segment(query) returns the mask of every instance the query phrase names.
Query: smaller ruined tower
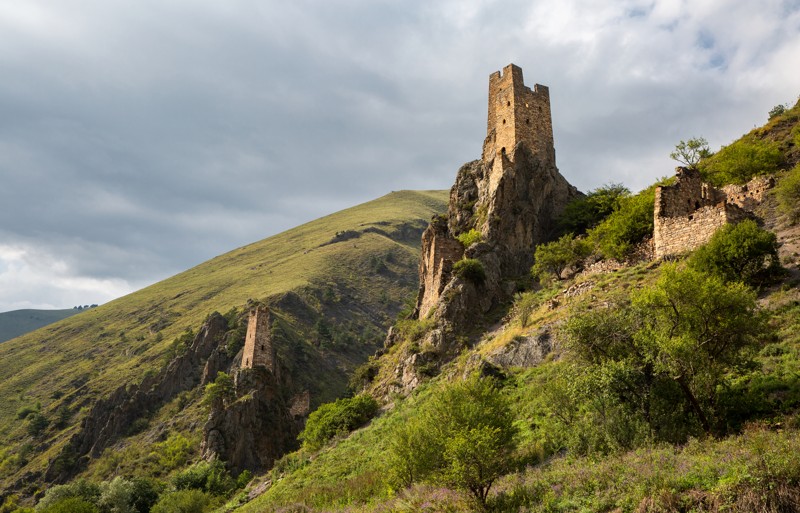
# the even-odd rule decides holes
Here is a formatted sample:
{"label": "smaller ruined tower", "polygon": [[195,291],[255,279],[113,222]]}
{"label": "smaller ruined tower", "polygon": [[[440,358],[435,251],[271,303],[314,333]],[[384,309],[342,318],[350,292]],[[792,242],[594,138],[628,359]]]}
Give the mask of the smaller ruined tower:
{"label": "smaller ruined tower", "polygon": [[260,306],[250,311],[246,336],[242,359],[241,368],[264,367],[274,373],[276,357],[272,343],[271,332],[271,314],[267,307]]}
{"label": "smaller ruined tower", "polygon": [[491,74],[489,78],[487,137],[484,143],[482,160],[486,163],[498,157],[506,156],[510,159],[517,143],[524,142],[535,155],[555,166],[555,154],[549,94],[548,87],[538,84],[532,89],[524,85],[522,69],[514,64],[510,64],[503,68],[502,75],[499,71]]}

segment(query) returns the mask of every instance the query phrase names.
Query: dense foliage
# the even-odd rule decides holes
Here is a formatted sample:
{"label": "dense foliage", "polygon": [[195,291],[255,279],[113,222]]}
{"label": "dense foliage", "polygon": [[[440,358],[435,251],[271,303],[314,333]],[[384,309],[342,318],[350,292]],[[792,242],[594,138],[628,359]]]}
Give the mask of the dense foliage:
{"label": "dense foliage", "polygon": [[473,244],[477,243],[482,241],[482,234],[477,230],[473,228],[468,231],[461,234],[456,237],[466,249]]}
{"label": "dense foliage", "polygon": [[567,234],[555,241],[538,245],[535,250],[534,259],[535,263],[531,270],[532,276],[542,281],[546,281],[551,278],[562,279],[562,272],[569,267],[574,266],[592,253],[592,246],[588,241],[582,238],[576,238],[571,234]]}
{"label": "dense foliage", "polygon": [[482,263],[480,260],[472,258],[463,258],[455,263],[453,266],[453,272],[458,276],[474,284],[479,285],[485,281],[486,274]]}
{"label": "dense foliage", "polygon": [[574,200],[567,204],[564,211],[559,219],[559,225],[566,232],[578,234],[584,234],[589,229],[597,225],[618,208],[622,199],[630,196],[630,191],[624,185],[611,183],[598,188],[581,197]]}
{"label": "dense foliage", "polygon": [[713,273],[728,281],[740,281],[753,285],[764,282],[772,277],[780,269],[777,238],[774,233],[761,228],[751,219],[734,225],[726,225],[718,229],[707,244],[697,249],[689,259],[689,264],[696,269]]}
{"label": "dense foliage", "polygon": [[[776,188],[776,194],[781,211],[788,216],[791,222],[795,223],[800,220],[800,164],[798,164],[781,179]],[[795,145],[800,146],[800,130],[798,130]]]}
{"label": "dense foliage", "polygon": [[397,429],[390,447],[390,468],[396,483],[405,486],[423,480],[445,483],[469,491],[479,505],[485,506],[489,491],[494,481],[513,467],[512,453],[515,447],[516,428],[513,423],[514,417],[507,397],[492,379],[475,376],[469,380],[444,387],[422,410],[414,419]]}
{"label": "dense foliage", "polygon": [[370,396],[362,394],[351,398],[343,398],[331,403],[324,404],[310,414],[305,427],[298,437],[302,442],[304,447],[311,450],[319,449],[328,441],[338,435],[345,434],[362,425],[374,416],[378,408],[377,402]]}
{"label": "dense foliage", "polygon": [[717,186],[733,183],[742,184],[759,175],[775,173],[784,162],[784,157],[777,143],[762,139],[749,135],[725,147],[709,158],[702,160],[699,164],[699,168],[705,180]]}
{"label": "dense foliage", "polygon": [[608,216],[605,220],[589,231],[589,240],[598,247],[603,256],[610,258],[623,259],[633,250],[635,246],[647,237],[652,236],[654,223],[653,218],[655,186],[651,186],[635,195],[621,198],[617,209]]}

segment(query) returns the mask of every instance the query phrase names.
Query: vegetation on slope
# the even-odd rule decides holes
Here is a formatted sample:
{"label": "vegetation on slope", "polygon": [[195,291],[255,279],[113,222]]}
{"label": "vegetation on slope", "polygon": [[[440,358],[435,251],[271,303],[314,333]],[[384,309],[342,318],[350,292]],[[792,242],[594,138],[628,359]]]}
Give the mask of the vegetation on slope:
{"label": "vegetation on slope", "polygon": [[[231,252],[130,295],[0,345],[0,455],[0,479],[4,488],[18,482],[30,487],[74,431],[93,401],[106,396],[125,383],[137,383],[163,366],[184,333],[196,330],[212,311],[228,312],[235,307],[242,313],[249,300],[274,298],[283,315],[278,352],[302,384],[308,383],[314,405],[334,399],[346,390],[348,371],[366,359],[382,340],[384,329],[417,286],[416,266],[419,250],[419,235],[431,216],[445,209],[446,193],[438,191],[416,192],[402,191],[326,217]],[[194,451],[199,441],[197,426],[206,413],[199,404],[199,390],[181,395],[131,429],[132,436],[91,466],[91,475],[105,480],[122,455],[133,456],[136,462],[154,461],[155,467],[168,449],[159,450],[156,444],[179,436],[192,441]],[[29,430],[30,420],[16,415],[24,407],[33,407],[50,423],[33,435]],[[143,470],[128,467],[129,474]]]}
{"label": "vegetation on slope", "polygon": [[83,306],[79,309],[77,308],[58,310],[47,310],[25,309],[0,313],[0,343],[22,335],[58,321],[62,320],[83,311]]}

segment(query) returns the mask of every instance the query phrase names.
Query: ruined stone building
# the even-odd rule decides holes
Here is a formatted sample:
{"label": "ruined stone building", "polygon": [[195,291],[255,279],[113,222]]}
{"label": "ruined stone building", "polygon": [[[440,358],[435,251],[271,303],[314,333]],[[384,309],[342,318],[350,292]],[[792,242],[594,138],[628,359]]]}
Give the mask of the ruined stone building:
{"label": "ruined stone building", "polygon": [[[422,319],[438,308],[444,290],[453,283],[452,266],[463,258],[480,259],[488,273],[480,299],[481,309],[488,308],[505,294],[506,281],[527,273],[531,267],[535,245],[547,241],[555,234],[556,221],[566,205],[581,194],[561,176],[556,166],[549,89],[539,83],[530,88],[524,84],[522,68],[510,63],[501,70],[489,74],[487,130],[480,159],[468,163],[461,167],[451,190],[448,214],[433,221],[423,235],[420,274],[421,286],[417,304],[417,313]],[[481,233],[481,250],[466,248],[457,240],[458,236],[473,229]]]}
{"label": "ruined stone building", "polygon": [[702,181],[700,173],[694,169],[680,167],[676,169],[676,181],[674,185],[657,187],[655,193],[654,224],[654,249],[656,258],[663,258],[687,252],[708,242],[718,228],[726,224],[736,223],[752,215],[752,211],[763,201],[764,193],[774,185],[774,180],[770,177],[757,177],[744,186],[730,185],[718,189]]}
{"label": "ruined stone building", "polygon": [[267,307],[258,307],[250,311],[242,358],[241,368],[245,369],[249,369],[257,367],[263,367],[275,373],[276,369],[276,357],[272,342],[271,331],[271,321],[270,312]]}
{"label": "ruined stone building", "polygon": [[548,87],[538,84],[532,89],[524,85],[522,69],[514,64],[510,64],[503,68],[502,74],[498,71],[491,74],[489,79],[487,135],[483,145],[482,160],[486,162],[496,161],[494,167],[502,169],[503,159],[509,160],[513,159],[514,149],[519,142],[524,142],[533,153],[543,160],[554,163],[555,159],[549,92]]}

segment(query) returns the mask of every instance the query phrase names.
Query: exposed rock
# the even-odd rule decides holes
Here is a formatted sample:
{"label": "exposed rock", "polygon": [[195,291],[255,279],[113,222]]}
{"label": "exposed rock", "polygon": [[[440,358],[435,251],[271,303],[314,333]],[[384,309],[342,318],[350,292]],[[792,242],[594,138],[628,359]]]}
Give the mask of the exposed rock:
{"label": "exposed rock", "polygon": [[522,367],[527,368],[539,365],[552,350],[552,341],[550,331],[545,328],[532,335],[516,338],[498,351],[488,356],[489,361],[503,368],[516,367]]}
{"label": "exposed rock", "polygon": [[[145,417],[181,392],[192,389],[199,384],[204,373],[205,362],[216,348],[227,329],[227,322],[220,314],[214,313],[205,322],[185,353],[175,358],[157,374],[146,376],[139,385],[130,384],[121,386],[108,397],[97,401],[82,422],[78,432],[73,435],[62,453],[80,460],[86,456],[96,458],[108,447],[121,437],[127,435],[135,420]],[[66,468],[54,460],[49,466],[44,478],[51,483],[66,480],[76,468]]]}
{"label": "exposed rock", "polygon": [[202,457],[207,460],[218,459],[225,461],[234,474],[246,470],[258,471],[270,468],[276,459],[297,446],[298,425],[290,411],[290,406],[284,395],[287,385],[277,382],[273,373],[262,366],[237,370],[234,383],[235,397],[227,405],[221,401],[214,405],[204,428],[204,439],[201,449]]}

